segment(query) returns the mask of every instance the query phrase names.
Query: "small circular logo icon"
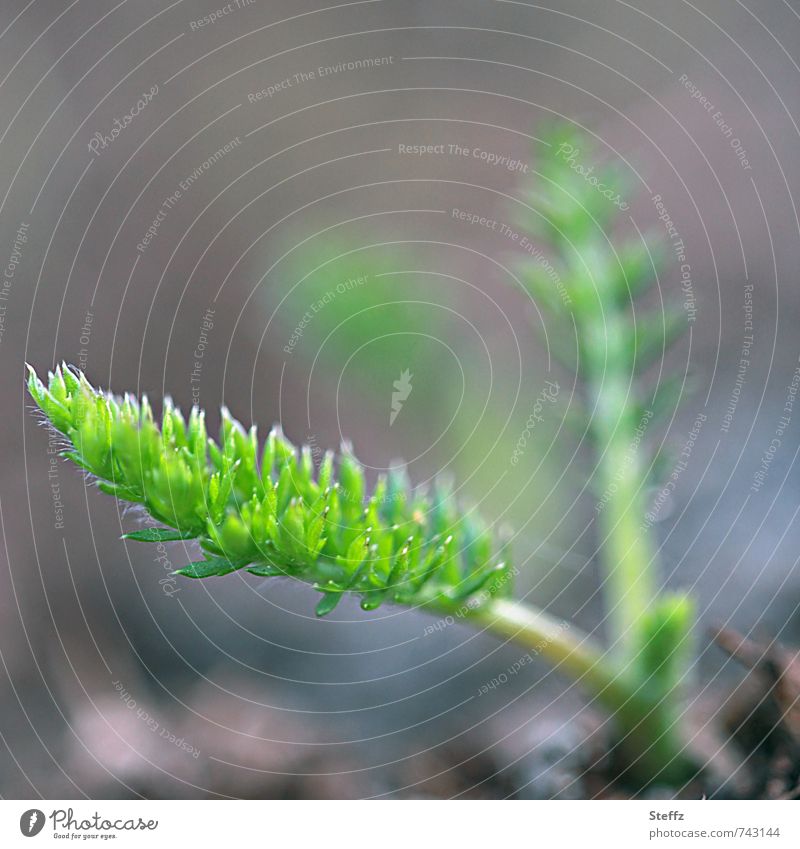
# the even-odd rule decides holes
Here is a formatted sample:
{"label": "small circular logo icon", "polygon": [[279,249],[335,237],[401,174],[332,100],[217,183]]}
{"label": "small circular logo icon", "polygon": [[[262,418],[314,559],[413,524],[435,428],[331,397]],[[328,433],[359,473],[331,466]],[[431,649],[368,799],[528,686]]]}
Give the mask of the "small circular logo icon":
{"label": "small circular logo icon", "polygon": [[45,825],[45,816],[42,810],[36,809],[31,809],[24,812],[20,818],[20,829],[22,834],[28,837],[32,837],[38,835]]}

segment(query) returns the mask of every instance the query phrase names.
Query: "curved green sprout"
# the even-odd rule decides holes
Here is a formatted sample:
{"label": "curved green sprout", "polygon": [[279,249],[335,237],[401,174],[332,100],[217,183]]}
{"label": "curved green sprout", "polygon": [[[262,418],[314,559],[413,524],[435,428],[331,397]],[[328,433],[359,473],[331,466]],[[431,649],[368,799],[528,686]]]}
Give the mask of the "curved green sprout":
{"label": "curved green sprout", "polygon": [[687,782],[699,772],[698,759],[682,735],[683,691],[689,672],[694,605],[688,594],[661,592],[656,539],[644,519],[654,460],[644,432],[679,401],[684,381],[667,380],[650,389],[642,372],[661,358],[686,324],[680,310],[643,308],[641,296],[656,276],[657,258],[648,242],[608,236],[627,206],[613,188],[619,175],[598,164],[584,137],[559,127],[551,136],[550,154],[539,159],[540,181],[521,190],[528,207],[519,224],[553,252],[551,269],[525,257],[519,278],[554,325],[551,344],[575,335],[572,350],[563,344],[553,352],[583,385],[583,430],[592,443],[597,463],[592,479],[598,499],[595,506],[608,618],[608,648],[530,604],[508,598],[513,574],[505,547],[478,517],[457,510],[448,489],[437,485],[431,494],[411,490],[402,471],[380,477],[368,496],[363,471],[347,448],[337,462],[329,452],[317,463],[309,447],[299,451],[276,429],[260,447],[255,429],[246,431],[224,410],[219,440],[208,440],[202,412],[194,409],[187,420],[167,400],[159,428],[146,399],[118,398],[95,390],[81,374],[63,365],[50,375],[46,387],[31,369],[29,391],[51,424],[70,441],[64,453],[98,480],[98,487],[122,500],[139,503],[162,525],[125,535],[140,541],[197,540],[206,558],[178,571],[189,578],[206,578],[244,569],[261,576],[289,576],[311,584],[323,593],[317,613],[328,614],[346,592],[358,594],[365,610],[390,602],[449,610],[544,657],[587,689],[609,712],[614,722],[621,775],[638,784]]}
{"label": "curved green sprout", "polygon": [[403,469],[380,477],[372,493],[367,495],[363,470],[346,446],[336,465],[333,454],[327,451],[316,471],[311,448],[298,449],[275,427],[260,447],[255,426],[247,432],[224,408],[218,442],[207,437],[203,411],[194,408],[187,419],[166,399],[160,428],[146,398],[118,397],[95,389],[81,373],[64,364],[49,374],[46,386],[29,366],[28,390],[48,420],[71,444],[62,453],[97,479],[99,489],[124,501],[142,504],[152,518],[164,525],[125,534],[128,539],[149,542],[197,539],[206,558],[177,571],[188,578],[210,578],[243,569],[261,577],[288,576],[311,584],[323,594],[316,613],[321,616],[331,612],[345,593],[357,593],[365,610],[375,609],[383,602],[474,610],[511,587],[507,546],[499,545],[489,527],[473,514],[459,513],[448,488],[439,482],[430,494],[411,490]]}

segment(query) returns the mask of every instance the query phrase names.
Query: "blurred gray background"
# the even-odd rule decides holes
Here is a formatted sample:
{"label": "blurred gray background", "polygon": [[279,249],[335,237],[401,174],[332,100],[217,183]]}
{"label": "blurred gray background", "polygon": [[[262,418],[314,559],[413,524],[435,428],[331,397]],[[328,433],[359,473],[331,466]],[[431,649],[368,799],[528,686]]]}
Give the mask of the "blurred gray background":
{"label": "blurred gray background", "polygon": [[[456,208],[520,229],[516,199],[536,163],[538,131],[559,116],[587,129],[606,158],[624,162],[634,226],[663,234],[652,197],[660,194],[685,243],[697,320],[666,366],[692,372],[695,389],[655,438],[679,453],[698,414],[707,415],[690,460],[657,524],[665,583],[694,590],[700,611],[698,677],[710,698],[736,674],[709,645],[703,629],[719,621],[798,644],[798,409],[794,410],[761,488],[750,487],[779,424],[798,360],[798,118],[800,114],[800,8],[796,2],[491,2],[487,0],[417,0],[196,2],[4,0],[0,14],[2,334],[2,462],[0,466],[0,794],[4,797],[280,797],[508,795],[531,779],[543,740],[570,746],[585,713],[579,692],[544,666],[529,666],[500,692],[477,698],[479,687],[520,652],[456,624],[431,634],[429,616],[391,608],[368,615],[345,603],[325,622],[313,619],[314,592],[300,586],[237,577],[195,585],[169,578],[193,553],[175,544],[165,564],[154,551],[119,539],[138,522],[55,456],[24,395],[24,365],[73,361],[98,385],[174,398],[185,409],[199,399],[216,423],[220,403],[265,429],[279,419],[290,438],[333,449],[346,436],[371,472],[403,456],[416,483],[446,470],[459,480],[459,497],[514,530],[520,589],[557,615],[602,632],[588,478],[592,455],[563,428],[555,406],[516,468],[508,460],[545,380],[559,380],[565,401],[575,387],[532,330],[541,320],[507,270],[519,251],[503,233],[453,217]],[[670,257],[658,282],[663,298],[684,301],[680,265]],[[394,424],[389,424],[392,384],[408,368],[414,390]],[[738,384],[748,285],[752,285],[753,339],[743,380]],[[450,144],[519,160],[515,170],[451,152]],[[444,153],[406,154],[412,145],[444,145]]]}

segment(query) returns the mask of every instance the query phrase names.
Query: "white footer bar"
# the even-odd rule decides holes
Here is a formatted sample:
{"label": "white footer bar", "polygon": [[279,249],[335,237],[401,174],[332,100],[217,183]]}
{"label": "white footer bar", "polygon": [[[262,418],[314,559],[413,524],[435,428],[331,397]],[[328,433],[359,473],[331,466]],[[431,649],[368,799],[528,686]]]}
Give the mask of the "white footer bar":
{"label": "white footer bar", "polygon": [[557,802],[505,801],[225,801],[4,801],[0,802],[0,847],[73,844],[96,845],[238,849],[253,847],[348,845],[348,849],[412,849],[423,846],[510,848],[552,846],[558,849],[610,847],[617,849],[652,847],[800,847],[800,802],[659,801],[569,801]]}

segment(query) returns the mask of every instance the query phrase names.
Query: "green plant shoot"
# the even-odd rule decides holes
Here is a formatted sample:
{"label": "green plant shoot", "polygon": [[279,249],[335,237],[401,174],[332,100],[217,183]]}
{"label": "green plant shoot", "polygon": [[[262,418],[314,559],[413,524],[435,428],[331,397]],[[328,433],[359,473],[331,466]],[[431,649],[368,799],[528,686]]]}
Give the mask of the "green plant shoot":
{"label": "green plant shoot", "polygon": [[438,483],[430,493],[412,489],[401,468],[378,478],[371,492],[349,447],[317,458],[309,447],[297,448],[276,428],[260,443],[255,427],[247,431],[224,409],[218,440],[207,436],[203,411],[193,408],[187,419],[166,399],[159,426],[146,398],[118,397],[95,389],[82,374],[63,364],[48,375],[46,385],[31,368],[27,388],[48,421],[70,443],[62,453],[96,479],[99,488],[123,501],[140,504],[159,526],[131,532],[126,538],[146,542],[195,540],[204,557],[178,571],[187,578],[206,579],[243,571],[262,577],[289,577],[312,585],[320,594],[316,613],[329,614],[346,593],[358,596],[365,611],[387,602],[449,612],[540,654],[576,680],[604,706],[614,722],[621,775],[635,785],[684,782],[698,773],[697,760],[679,733],[682,692],[689,668],[689,637],[693,616],[692,601],[684,594],[660,592],[656,546],[650,528],[643,523],[647,483],[653,463],[641,434],[677,403],[682,382],[666,381],[649,390],[641,374],[664,353],[685,324],[679,311],[647,311],[636,305],[657,271],[652,246],[643,241],[612,241],[608,231],[622,211],[617,172],[597,166],[584,138],[559,128],[550,138],[549,154],[540,162],[541,181],[525,187],[523,228],[553,250],[560,286],[530,257],[520,264],[520,276],[532,297],[559,328],[557,339],[575,335],[575,345],[554,350],[566,368],[576,370],[584,388],[583,428],[595,449],[599,548],[605,569],[604,595],[609,628],[607,648],[528,603],[512,599],[513,575],[507,544],[472,511],[459,510],[448,487]]}

